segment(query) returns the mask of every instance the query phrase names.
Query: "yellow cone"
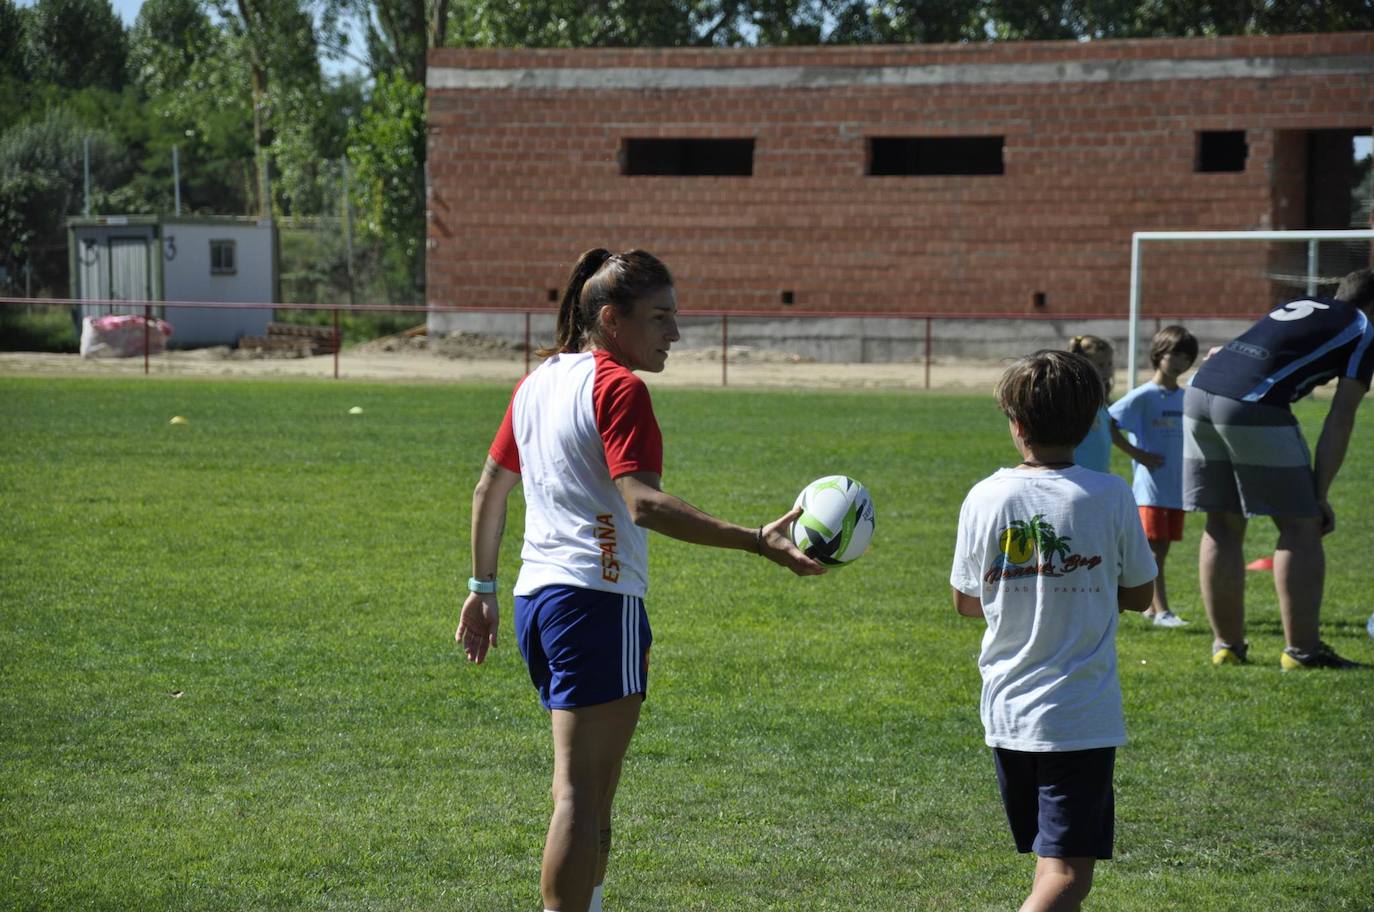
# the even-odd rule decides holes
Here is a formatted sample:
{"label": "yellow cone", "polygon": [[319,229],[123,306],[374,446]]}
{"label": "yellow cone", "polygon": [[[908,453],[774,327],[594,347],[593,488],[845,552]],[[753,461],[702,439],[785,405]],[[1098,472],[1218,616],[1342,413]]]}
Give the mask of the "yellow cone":
{"label": "yellow cone", "polygon": [[178,415],[171,418],[168,424],[177,425],[181,425],[188,424],[188,419],[183,416]]}
{"label": "yellow cone", "polygon": [[354,406],[348,410],[348,414],[353,415],[358,415],[363,414],[363,408],[358,406]]}

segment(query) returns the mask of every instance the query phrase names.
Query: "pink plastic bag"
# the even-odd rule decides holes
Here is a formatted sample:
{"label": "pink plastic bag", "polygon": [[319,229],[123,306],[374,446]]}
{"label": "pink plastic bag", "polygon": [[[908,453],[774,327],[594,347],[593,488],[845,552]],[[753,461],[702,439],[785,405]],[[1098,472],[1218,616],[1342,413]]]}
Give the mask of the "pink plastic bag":
{"label": "pink plastic bag", "polygon": [[162,353],[166,347],[166,341],[173,331],[172,325],[161,319],[148,320],[145,332],[145,318],[139,315],[121,314],[84,318],[80,343],[80,353],[83,358],[96,357],[130,357],[144,354],[145,336],[149,354]]}

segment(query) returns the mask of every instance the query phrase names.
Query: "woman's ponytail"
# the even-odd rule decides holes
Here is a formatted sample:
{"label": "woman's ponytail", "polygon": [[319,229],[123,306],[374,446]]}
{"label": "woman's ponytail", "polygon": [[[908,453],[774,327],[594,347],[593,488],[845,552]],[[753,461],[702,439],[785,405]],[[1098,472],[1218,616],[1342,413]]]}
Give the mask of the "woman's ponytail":
{"label": "woman's ponytail", "polygon": [[587,281],[594,276],[611,256],[611,252],[603,248],[596,248],[584,252],[576,263],[569,278],[559,309],[553,346],[538,350],[539,357],[548,357],[554,354],[576,352],[580,350],[587,327],[582,324],[580,301],[583,288]]}
{"label": "woman's ponytail", "polygon": [[632,311],[636,301],[658,289],[674,285],[671,274],[662,262],[646,251],[635,249],[615,255],[601,247],[583,253],[574,267],[559,308],[554,345],[537,351],[540,357],[583,351],[590,341],[599,340],[601,310],[609,304],[620,314],[627,315]]}

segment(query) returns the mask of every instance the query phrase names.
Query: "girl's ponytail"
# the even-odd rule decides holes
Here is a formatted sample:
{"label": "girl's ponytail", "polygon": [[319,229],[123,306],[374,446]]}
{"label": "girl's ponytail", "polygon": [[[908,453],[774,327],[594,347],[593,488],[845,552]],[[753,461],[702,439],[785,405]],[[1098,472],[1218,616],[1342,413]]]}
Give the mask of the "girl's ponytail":
{"label": "girl's ponytail", "polygon": [[580,302],[583,287],[590,278],[596,274],[611,256],[610,252],[603,248],[594,248],[583,253],[573,268],[559,308],[554,344],[550,347],[538,350],[537,354],[542,358],[561,353],[573,353],[579,351],[588,327],[582,325]]}
{"label": "girl's ponytail", "polygon": [[1094,335],[1085,334],[1072,337],[1069,346],[1069,352],[1090,357],[1097,353],[1104,353],[1109,356],[1114,355],[1114,349],[1112,345],[1107,339]]}

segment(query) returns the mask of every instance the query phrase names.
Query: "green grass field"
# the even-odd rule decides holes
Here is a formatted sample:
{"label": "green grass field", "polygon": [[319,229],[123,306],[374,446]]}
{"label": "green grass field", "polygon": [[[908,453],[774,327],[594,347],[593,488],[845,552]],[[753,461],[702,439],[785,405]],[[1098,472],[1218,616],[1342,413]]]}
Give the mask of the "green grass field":
{"label": "green grass field", "polygon": [[[0,379],[0,910],[535,910],[551,757],[546,723],[513,642],[509,593],[519,554],[514,533],[503,553],[503,641],[484,667],[467,666],[451,639],[467,566],[469,492],[509,391],[490,387],[139,380]],[[811,477],[845,471],[871,487],[879,516],[875,547],[858,564],[815,580],[797,579],[749,554],[700,549],[655,537],[649,607],[655,635],[649,697],[621,786],[608,910],[986,910],[1015,908],[1028,888],[1032,863],[1011,848],[977,714],[980,624],[952,612],[947,582],[957,508],[970,484],[1016,457],[990,396],[668,390],[654,394],[667,445],[665,487],[704,508],[750,525],[780,515]],[[1374,672],[1281,674],[1278,615],[1268,574],[1250,574],[1251,667],[1212,669],[1196,584],[1197,517],[1167,568],[1175,608],[1194,624],[1160,632],[1128,615],[1119,642],[1130,744],[1119,753],[1117,859],[1101,866],[1090,905],[1097,910],[1369,910],[1374,903]],[[1325,636],[1343,655],[1374,662],[1364,623],[1370,612],[1374,418],[1366,408],[1334,494],[1339,528],[1329,542]],[[1272,528],[1254,524],[1252,557],[1273,547]],[[1299,410],[1311,436],[1322,415],[1321,403]],[[512,497],[511,531],[523,523],[520,495]]]}

